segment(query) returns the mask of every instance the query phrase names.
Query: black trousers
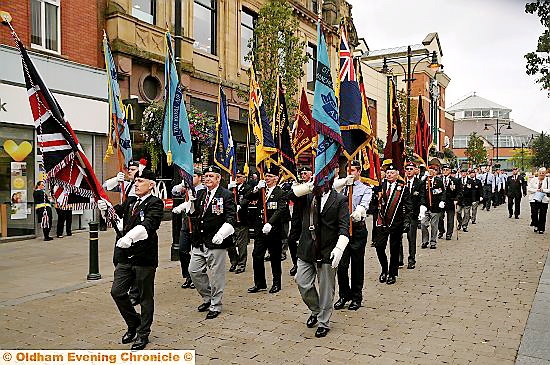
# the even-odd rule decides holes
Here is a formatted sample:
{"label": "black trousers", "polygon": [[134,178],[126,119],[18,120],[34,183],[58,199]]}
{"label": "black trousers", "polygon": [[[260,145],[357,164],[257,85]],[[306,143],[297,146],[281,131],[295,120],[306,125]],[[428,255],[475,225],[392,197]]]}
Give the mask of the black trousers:
{"label": "black trousers", "polygon": [[[358,223],[353,223],[353,228],[352,235],[348,244],[343,254],[337,270],[337,275],[340,298],[361,302],[362,300],[362,291],[364,283],[364,262],[365,250],[368,236],[368,232],[363,221],[362,226]],[[351,275],[348,275],[348,271],[351,263]]]}
{"label": "black trousers", "polygon": [[191,252],[191,246],[189,241],[190,235],[185,226],[184,227],[182,223],[182,228],[179,235],[179,252],[178,250],[180,263],[181,268],[182,278],[186,279],[190,278],[188,269],[191,257],[190,250]]}
{"label": "black trousers", "polygon": [[531,210],[531,226],[533,226],[540,232],[544,232],[545,230],[546,221],[547,217],[548,203],[536,202],[530,202]]}
{"label": "black trousers", "polygon": [[[379,262],[381,266],[381,271],[391,276],[398,276],[399,251],[402,243],[403,224],[393,227],[377,227],[376,232],[377,237],[375,239],[376,250]],[[388,265],[388,261],[386,253],[386,249],[388,237],[389,237],[390,255],[389,267]]]}
{"label": "black trousers", "polygon": [[[153,321],[154,307],[154,283],[156,267],[148,266],[134,266],[130,264],[120,263],[115,268],[113,283],[111,290],[111,295],[127,325],[128,329],[135,329],[139,338],[147,338],[151,332],[150,328]],[[141,308],[141,314],[138,314],[130,302],[128,291],[135,280],[140,294],[139,300]]]}
{"label": "black trousers", "polygon": [[491,207],[492,197],[492,189],[491,185],[486,185],[484,186],[483,187],[483,209],[487,209],[489,211]]}
{"label": "black trousers", "polygon": [[56,233],[58,237],[63,235],[63,231],[66,225],[66,233],[69,237],[72,233],[72,210],[64,210],[57,208],[56,209],[57,215],[58,217]]}
{"label": "black trousers", "polygon": [[289,250],[293,264],[293,266],[297,266],[297,241],[293,240],[289,238],[288,240],[288,244]]}
{"label": "black trousers", "polygon": [[[452,237],[454,230],[455,211],[456,211],[454,203],[450,202],[451,203],[446,203],[445,209],[440,216],[438,226],[438,230],[440,234],[446,233],[446,237]],[[449,206],[446,205],[449,204]],[[443,217],[446,216],[446,218]],[[445,223],[446,220],[446,225]]]}
{"label": "black trousers", "polygon": [[[418,219],[411,219],[411,223],[408,233],[407,231],[408,248],[409,246],[408,253],[409,253],[408,258],[408,264],[416,264],[415,255],[416,257],[416,247],[417,237],[418,223]],[[404,255],[403,242],[400,246],[399,263],[404,263]]]}
{"label": "black trousers", "polygon": [[46,210],[48,217],[49,222],[48,227],[42,228],[43,230],[43,235],[45,239],[50,237],[49,236],[50,232],[53,218],[52,210],[51,207],[44,207],[36,210],[37,223],[40,225],[43,217],[44,211],[45,210]]}
{"label": "black trousers", "polygon": [[253,262],[253,272],[255,285],[259,287],[267,287],[266,281],[264,260],[266,252],[268,249],[270,254],[271,268],[273,279],[273,285],[281,286],[281,276],[282,271],[281,262],[282,245],[281,236],[279,231],[271,232],[266,235],[262,233],[261,229],[256,229],[255,232],[254,246],[252,254]]}
{"label": "black trousers", "polygon": [[508,211],[510,216],[515,215],[513,216],[517,217],[520,215],[520,211],[521,195],[517,196],[508,196]]}

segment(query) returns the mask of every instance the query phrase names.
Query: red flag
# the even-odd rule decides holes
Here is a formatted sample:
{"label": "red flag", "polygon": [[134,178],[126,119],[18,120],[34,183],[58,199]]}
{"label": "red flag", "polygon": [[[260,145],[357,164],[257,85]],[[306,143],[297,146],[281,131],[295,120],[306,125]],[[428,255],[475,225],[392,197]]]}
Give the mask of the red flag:
{"label": "red flag", "polygon": [[302,87],[302,92],[300,106],[297,113],[292,134],[292,146],[295,152],[295,159],[298,160],[299,155],[312,148],[314,134],[313,127],[313,119],[305,91]]}
{"label": "red flag", "polygon": [[399,104],[397,99],[395,83],[390,79],[389,83],[390,93],[390,109],[388,115],[388,132],[386,144],[384,150],[384,159],[391,159],[394,165],[399,171],[401,175],[403,175],[404,159],[405,149],[399,112]]}
{"label": "red flag", "polygon": [[416,132],[415,141],[414,152],[422,161],[425,165],[428,161],[429,149],[432,143],[432,138],[429,126],[428,126],[425,115],[423,111],[421,96],[419,96],[418,107],[418,115],[416,127]]}
{"label": "red flag", "polygon": [[[47,178],[45,182],[49,184],[58,205],[62,209],[90,209],[95,208],[99,199],[109,201],[90,164],[76,136],[57,101],[43,81],[18,36],[12,28],[12,33],[22,58],[23,70],[31,109],[37,133],[38,145],[41,151]],[[116,220],[116,214],[109,202],[108,221]]]}

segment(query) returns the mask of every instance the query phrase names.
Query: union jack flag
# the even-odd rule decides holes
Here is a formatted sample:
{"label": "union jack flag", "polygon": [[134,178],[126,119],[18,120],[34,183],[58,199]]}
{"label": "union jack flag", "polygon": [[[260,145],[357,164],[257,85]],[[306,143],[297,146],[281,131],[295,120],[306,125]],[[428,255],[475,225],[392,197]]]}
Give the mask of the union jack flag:
{"label": "union jack flag", "polygon": [[[116,215],[83,150],[75,133],[72,129],[57,101],[45,84],[22,43],[12,27],[12,35],[22,58],[23,71],[30,105],[36,127],[38,144],[41,153],[46,174],[46,183],[52,192],[60,209],[90,209],[95,208],[99,199],[105,200],[109,207],[107,214],[110,222],[116,222]],[[50,226],[45,212],[46,218],[42,219],[42,226]]]}
{"label": "union jack flag", "polygon": [[340,53],[339,51],[340,63],[340,75],[339,73],[340,82],[345,81],[356,81],[356,77],[354,65],[353,60],[353,55],[350,49],[347,39],[346,32],[342,30],[341,32]]}

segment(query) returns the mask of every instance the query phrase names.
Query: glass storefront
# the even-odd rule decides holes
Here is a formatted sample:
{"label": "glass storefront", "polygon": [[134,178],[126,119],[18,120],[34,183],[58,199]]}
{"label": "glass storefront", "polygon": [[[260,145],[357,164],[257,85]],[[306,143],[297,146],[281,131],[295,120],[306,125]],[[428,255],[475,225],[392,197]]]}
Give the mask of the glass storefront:
{"label": "glass storefront", "polygon": [[35,152],[34,131],[32,127],[1,125],[2,132],[0,138],[0,237],[4,238],[18,236],[33,235],[35,231],[35,220],[33,196],[35,181]]}

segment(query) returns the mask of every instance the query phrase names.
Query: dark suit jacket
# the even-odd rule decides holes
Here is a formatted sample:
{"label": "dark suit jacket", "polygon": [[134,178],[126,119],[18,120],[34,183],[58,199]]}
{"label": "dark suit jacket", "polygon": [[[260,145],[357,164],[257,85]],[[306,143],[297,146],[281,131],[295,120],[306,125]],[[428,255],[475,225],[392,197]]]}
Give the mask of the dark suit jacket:
{"label": "dark suit jacket", "polygon": [[483,195],[483,188],[482,184],[480,180],[476,178],[471,179],[473,182],[473,202],[478,202]]}
{"label": "dark suit jacket", "polygon": [[[412,189],[409,193],[409,197],[411,201],[412,205],[412,219],[417,219],[420,209],[420,205],[426,205],[426,190],[424,181],[423,181],[417,177],[414,177]],[[405,178],[405,183],[408,190],[408,183]]]}
{"label": "dark suit jacket", "polygon": [[[446,192],[445,201],[446,205],[445,206],[445,210],[448,210],[454,207],[454,201],[457,201],[461,199],[460,195],[462,194],[462,188],[460,180],[454,177],[449,176],[449,182],[447,186],[445,186]],[[442,181],[445,182],[445,176],[442,176]]]}
{"label": "dark suit jacket", "polygon": [[157,231],[160,225],[163,215],[164,204],[162,200],[151,195],[143,201],[137,209],[136,213],[132,214],[138,198],[135,196],[129,196],[124,203],[114,206],[117,215],[122,218],[124,224],[122,234],[124,235],[138,225],[143,225],[147,231],[148,238],[140,241],[134,242],[130,248],[123,248],[115,247],[113,263],[128,263],[137,266],[158,266],[158,240]]}
{"label": "dark suit jacket", "polygon": [[[275,237],[281,240],[283,232],[283,227],[284,219],[287,219],[289,215],[287,201],[286,199],[287,195],[279,186],[275,186],[266,203],[267,213],[267,222],[273,226],[269,236]],[[258,201],[257,205],[258,207],[256,216],[254,221],[255,233],[257,235],[263,235],[262,230],[264,225],[262,195],[266,191],[262,189],[257,192],[250,191],[245,198],[248,200],[256,200]]]}
{"label": "dark suit jacket", "polygon": [[200,247],[201,244],[210,249],[224,249],[234,245],[232,236],[227,237],[219,246],[212,243],[212,239],[224,223],[228,223],[234,226],[236,219],[236,206],[233,193],[219,185],[213,197],[203,213],[203,209],[207,193],[207,189],[200,190],[197,194],[197,198],[194,205],[195,211],[190,214],[192,225],[191,242],[194,247]]}
{"label": "dark suit jacket", "polygon": [[245,198],[252,189],[248,184],[244,183],[239,187],[237,189],[237,204],[241,206],[237,213],[239,222],[235,224],[241,226],[248,226],[248,219],[249,221],[248,213],[248,209],[249,201]]}
{"label": "dark suit jacket", "polygon": [[459,197],[457,204],[461,206],[471,206],[473,201],[475,201],[476,191],[478,188],[474,179],[467,177],[465,185],[462,182],[462,177],[460,180],[460,184],[462,188],[462,191]]}
{"label": "dark suit jacket", "polygon": [[526,196],[527,190],[527,182],[523,177],[518,174],[514,179],[513,174],[507,178],[506,183],[506,192],[508,197],[516,197],[521,198],[522,194]]}
{"label": "dark suit jacket", "polygon": [[[426,206],[430,212],[434,213],[438,213],[444,210],[438,207],[441,201],[446,202],[446,191],[443,184],[442,180],[440,176],[436,176],[432,178],[430,185],[428,183],[429,176],[425,178],[424,182],[426,189]],[[431,194],[428,190],[428,184],[430,186]],[[432,200],[430,202],[430,195]]]}
{"label": "dark suit jacket", "polygon": [[[294,196],[293,201],[300,201],[302,217],[301,216],[302,225],[301,232],[297,249],[297,257],[304,261],[311,263],[318,261],[325,263],[330,263],[330,255],[336,244],[339,236],[342,235],[349,237],[349,218],[348,198],[332,189],[322,210],[318,215],[317,221],[315,225],[315,233],[320,245],[319,258],[315,254],[315,246],[310,229],[310,221],[311,205],[312,201],[315,197],[311,194],[298,198]],[[317,205],[317,210],[321,207]]]}
{"label": "dark suit jacket", "polygon": [[411,221],[412,207],[412,203],[409,191],[403,182],[397,179],[395,189],[400,190],[402,195],[399,204],[396,209],[392,220],[392,217],[388,217],[387,212],[387,205],[390,203],[387,197],[390,184],[387,180],[384,180],[381,188],[382,199],[379,206],[380,208],[378,214],[384,214],[387,218],[385,222],[389,229],[397,228],[404,225],[410,225]]}

